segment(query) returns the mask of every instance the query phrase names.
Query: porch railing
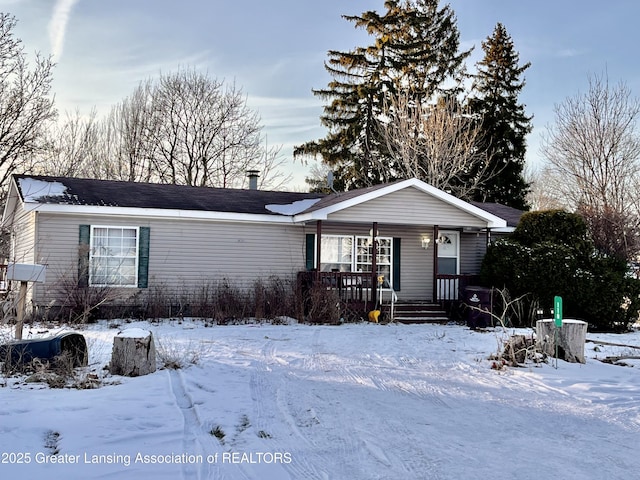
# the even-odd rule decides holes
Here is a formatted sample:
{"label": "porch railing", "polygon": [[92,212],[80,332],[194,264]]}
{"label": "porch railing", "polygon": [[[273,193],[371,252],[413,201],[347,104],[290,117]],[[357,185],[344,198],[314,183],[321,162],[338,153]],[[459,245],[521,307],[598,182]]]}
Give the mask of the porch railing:
{"label": "porch railing", "polygon": [[436,274],[436,300],[442,305],[464,301],[464,294],[466,287],[479,284],[480,276],[476,274],[461,274],[457,275],[449,274]]}
{"label": "porch railing", "polygon": [[[344,308],[355,311],[366,312],[375,307],[375,298],[372,291],[372,276],[370,272],[327,272],[305,271],[298,274],[300,279],[308,288],[319,283],[329,289],[335,290],[338,294]],[[445,307],[448,312],[465,301],[464,293],[467,286],[477,285],[479,281],[479,275],[465,274],[458,275],[438,274],[436,278],[436,298],[432,300]],[[389,290],[384,288],[383,297],[385,305],[394,303],[390,299],[395,299],[395,294],[391,291],[391,297],[388,296]]]}
{"label": "porch railing", "polygon": [[347,301],[351,300],[365,302],[370,302],[374,299],[371,291],[372,279],[372,274],[369,272],[312,272],[316,277],[316,281],[327,287],[337,289],[341,299]]}
{"label": "porch railing", "polygon": [[378,282],[373,281],[371,272],[326,272],[307,271],[298,273],[298,281],[304,290],[319,284],[326,288],[334,291],[338,294],[341,304],[341,308],[345,313],[345,317],[366,317],[367,313],[376,306],[376,302],[372,285]]}

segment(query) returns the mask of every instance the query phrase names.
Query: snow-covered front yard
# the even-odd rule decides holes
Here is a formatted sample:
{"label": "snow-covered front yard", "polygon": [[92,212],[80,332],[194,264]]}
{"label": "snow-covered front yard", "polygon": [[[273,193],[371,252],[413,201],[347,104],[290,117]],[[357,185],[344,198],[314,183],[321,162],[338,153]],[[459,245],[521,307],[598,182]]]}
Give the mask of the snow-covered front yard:
{"label": "snow-covered front yard", "polygon": [[[401,325],[353,324],[330,326],[256,324],[206,327],[199,321],[168,321],[158,325],[143,322],[120,325],[152,330],[158,349],[186,364],[178,370],[161,369],[148,376],[133,378],[111,376],[102,368],[109,362],[115,329],[102,322],[82,330],[90,348],[90,371],[102,381],[99,389],[52,389],[42,384],[24,383],[24,378],[0,377],[0,478],[130,479],[343,479],[347,480],[470,479],[631,479],[640,476],[640,362],[629,361],[625,367],[603,363],[596,359],[618,354],[640,354],[640,350],[586,343],[587,364],[552,363],[494,370],[488,356],[497,352],[501,331],[475,332],[457,325]],[[640,332],[623,335],[587,335],[588,339],[640,346]],[[38,335],[42,327],[25,328],[25,337]]]}

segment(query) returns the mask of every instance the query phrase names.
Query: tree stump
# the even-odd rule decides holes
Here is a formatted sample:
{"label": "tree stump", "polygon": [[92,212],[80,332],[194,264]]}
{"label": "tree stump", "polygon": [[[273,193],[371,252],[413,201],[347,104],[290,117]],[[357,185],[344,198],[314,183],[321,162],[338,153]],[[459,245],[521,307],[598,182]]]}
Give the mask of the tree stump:
{"label": "tree stump", "polygon": [[109,369],[111,374],[118,375],[128,376],[132,377],[145,375],[155,372],[156,368],[156,354],[154,342],[150,331],[135,328],[122,331],[115,336],[113,345],[112,356]]}
{"label": "tree stump", "polygon": [[584,352],[584,346],[586,341],[587,323],[583,321],[571,319],[567,319],[563,320],[562,327],[556,327],[553,319],[544,319],[536,321],[536,345],[539,350],[552,357],[556,357],[556,338],[557,340],[557,350],[559,358],[571,363],[586,363]]}

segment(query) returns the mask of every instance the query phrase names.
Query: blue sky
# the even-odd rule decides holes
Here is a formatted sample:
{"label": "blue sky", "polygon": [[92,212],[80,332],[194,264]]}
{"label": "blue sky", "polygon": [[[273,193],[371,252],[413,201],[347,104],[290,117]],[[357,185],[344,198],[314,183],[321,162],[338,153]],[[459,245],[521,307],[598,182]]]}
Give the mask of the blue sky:
{"label": "blue sky", "polygon": [[[366,35],[341,18],[341,14],[358,14],[366,10],[383,11],[383,0],[268,0],[0,0],[0,11],[11,13],[18,19],[16,35],[23,40],[27,53],[53,54],[56,62],[54,89],[58,110],[89,112],[93,107],[102,112],[129,95],[140,81],[182,67],[195,67],[218,79],[233,82],[247,94],[249,105],[259,112],[270,145],[282,144],[282,157],[291,160],[293,146],[325,136],[319,120],[323,104],[311,94],[311,88],[324,88],[329,80],[323,65],[328,50],[347,50],[370,43]],[[553,105],[586,89],[588,76],[606,71],[611,82],[624,81],[636,95],[640,95],[640,69],[636,51],[640,38],[637,22],[640,17],[640,3],[635,0],[613,0],[609,2],[590,0],[450,0],[450,4],[457,15],[463,48],[475,46],[472,63],[482,57],[480,42],[491,34],[497,22],[502,22],[512,37],[522,62],[533,63],[525,75],[527,84],[520,97],[530,115],[534,115],[534,130],[528,140],[528,163],[540,165],[540,136],[553,120]],[[293,187],[302,187],[308,168],[290,160],[286,165],[294,174]]]}

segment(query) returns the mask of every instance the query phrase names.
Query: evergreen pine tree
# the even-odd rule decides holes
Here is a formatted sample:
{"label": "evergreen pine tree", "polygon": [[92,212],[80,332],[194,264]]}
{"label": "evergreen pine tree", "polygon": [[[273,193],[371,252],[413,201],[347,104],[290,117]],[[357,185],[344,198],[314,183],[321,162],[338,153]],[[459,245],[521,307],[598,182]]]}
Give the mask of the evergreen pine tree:
{"label": "evergreen pine tree", "polygon": [[356,48],[348,52],[330,51],[325,67],[333,78],[326,89],[313,90],[313,94],[328,102],[320,121],[329,130],[325,138],[309,142],[295,148],[294,156],[317,156],[334,171],[336,188],[347,190],[394,180],[397,170],[380,137],[377,120],[384,114],[392,96],[401,91],[409,92],[417,102],[427,102],[436,95],[458,88],[464,75],[464,60],[470,52],[459,52],[459,34],[454,13],[448,5],[440,9],[438,0],[387,0],[384,5],[386,10],[383,16],[374,11],[368,11],[359,16],[343,16],[347,20],[353,22],[357,28],[364,28],[375,41],[370,46]]}
{"label": "evergreen pine tree", "polygon": [[513,42],[506,29],[502,24],[498,23],[495,28],[493,34],[482,43],[484,57],[477,65],[478,69],[473,86],[475,97],[470,102],[472,110],[480,119],[483,133],[483,147],[487,150],[490,166],[487,170],[491,176],[485,179],[476,195],[474,200],[496,202],[516,208],[528,210],[526,198],[529,186],[523,177],[526,148],[526,136],[531,130],[531,117],[525,114],[524,105],[518,102],[518,97],[525,84],[521,76],[531,63],[519,66],[519,54],[515,51]]}

